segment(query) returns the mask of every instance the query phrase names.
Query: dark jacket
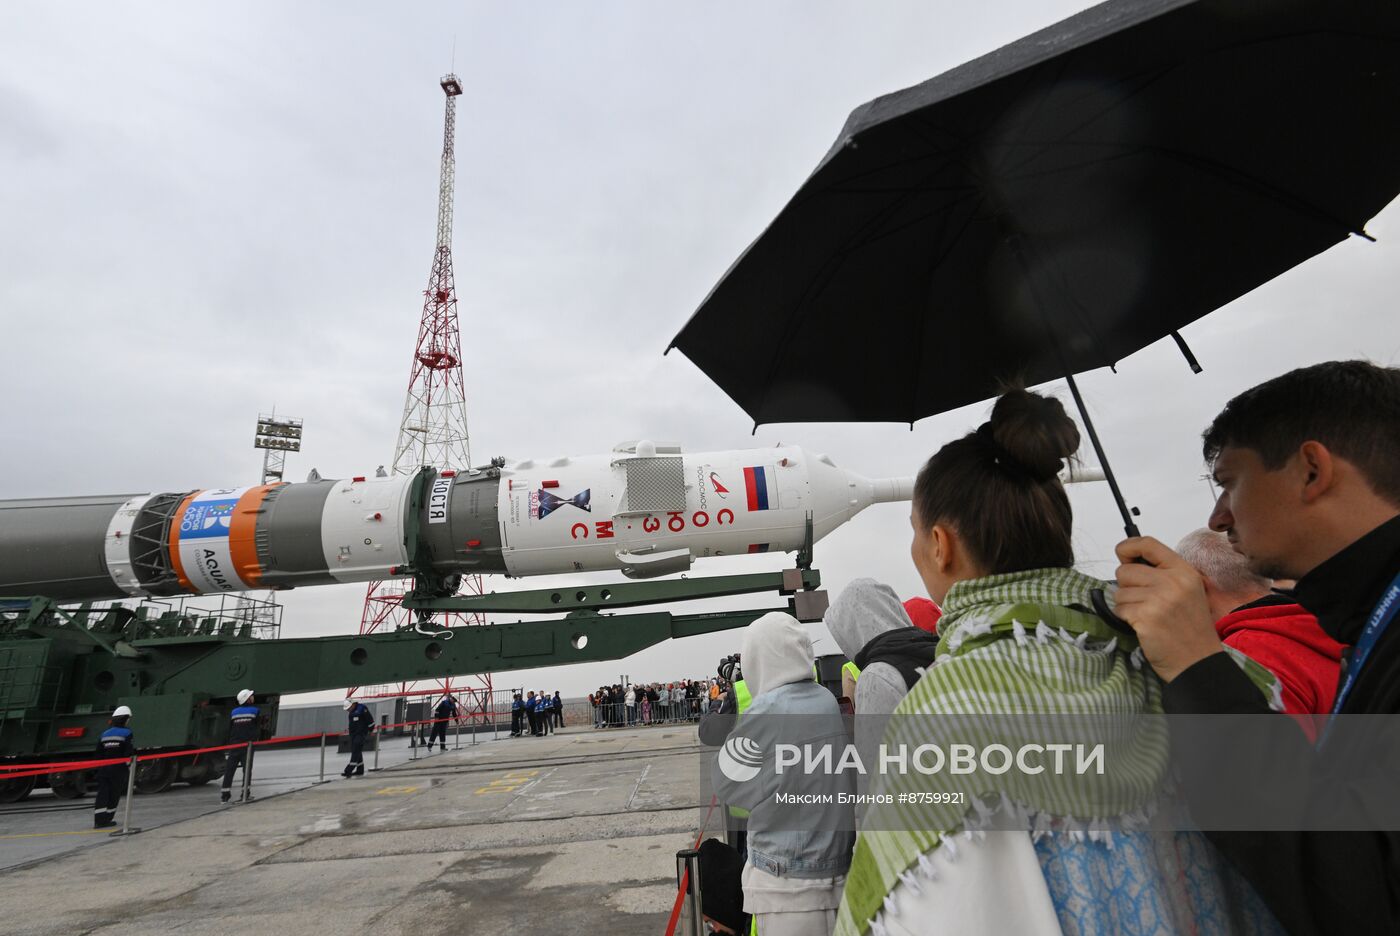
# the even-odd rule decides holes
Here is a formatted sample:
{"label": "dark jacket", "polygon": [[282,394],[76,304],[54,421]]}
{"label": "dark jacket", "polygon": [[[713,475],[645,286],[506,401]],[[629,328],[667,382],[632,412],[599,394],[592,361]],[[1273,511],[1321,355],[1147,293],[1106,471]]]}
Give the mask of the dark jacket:
{"label": "dark jacket", "polygon": [[374,726],[375,721],[374,716],[370,709],[362,703],[357,703],[348,711],[348,731],[353,736],[362,736],[367,734]]}
{"label": "dark jacket", "polygon": [[240,705],[234,709],[231,715],[230,730],[227,743],[236,743],[257,740],[259,732],[260,709],[254,705]]}
{"label": "dark jacket", "polygon": [[937,636],[915,628],[906,627],[879,634],[868,642],[857,654],[853,661],[856,667],[863,671],[874,663],[885,663],[895,668],[903,678],[907,689],[911,688],[921,678],[923,670],[932,665],[938,641]]}
{"label": "dark jacket", "polygon": [[434,714],[435,718],[442,719],[453,717],[458,715],[458,705],[455,698],[445,698],[437,704],[434,710]]}
{"label": "dark jacket", "polygon": [[103,759],[119,757],[129,758],[135,751],[133,731],[129,727],[113,725],[107,728],[101,735],[97,745],[98,754]]}
{"label": "dark jacket", "polygon": [[[1207,832],[1208,836],[1254,887],[1289,933],[1400,933],[1400,832],[1294,832]],[[1391,789],[1400,788],[1400,753],[1388,744],[1373,750],[1347,749],[1348,742],[1326,743],[1315,754],[1302,732],[1291,732],[1280,745],[1278,733],[1270,733],[1271,744],[1250,744],[1243,738],[1210,753],[1218,769],[1208,777],[1188,773],[1182,777],[1192,804],[1220,796],[1221,764],[1243,795],[1270,786],[1266,779],[1307,764],[1307,783],[1301,783],[1303,802],[1287,804],[1308,815],[1325,808],[1316,792],[1327,782],[1348,786],[1329,765],[1359,758],[1395,779]],[[1400,569],[1400,517],[1396,517],[1334,555],[1300,580],[1294,593],[1299,603],[1318,618],[1324,632],[1342,644],[1355,644],[1366,621]],[[1164,706],[1168,714],[1266,714],[1271,711],[1242,671],[1222,652],[1191,665],[1164,689]],[[1400,626],[1397,622],[1379,640],[1342,709],[1342,714],[1395,714],[1400,711]]]}

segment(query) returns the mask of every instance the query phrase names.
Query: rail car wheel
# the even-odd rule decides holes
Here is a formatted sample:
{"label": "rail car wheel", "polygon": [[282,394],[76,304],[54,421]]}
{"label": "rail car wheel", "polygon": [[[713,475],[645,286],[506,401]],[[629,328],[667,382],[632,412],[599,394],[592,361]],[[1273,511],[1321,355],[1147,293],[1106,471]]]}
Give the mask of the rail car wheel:
{"label": "rail car wheel", "polygon": [[91,771],[82,770],[78,771],[58,772],[47,775],[48,784],[54,795],[62,799],[76,799],[84,797],[87,791]]}
{"label": "rail car wheel", "polygon": [[154,794],[166,791],[173,783],[177,774],[175,758],[138,762],[134,784],[135,792],[143,794]]}
{"label": "rail car wheel", "polygon": [[0,802],[5,804],[18,802],[26,798],[34,788],[36,779],[32,776],[14,779],[0,780]]}
{"label": "rail car wheel", "polygon": [[183,762],[180,767],[178,779],[183,781],[191,786],[202,786],[210,781],[222,771],[223,761],[219,756],[198,756],[193,762]]}

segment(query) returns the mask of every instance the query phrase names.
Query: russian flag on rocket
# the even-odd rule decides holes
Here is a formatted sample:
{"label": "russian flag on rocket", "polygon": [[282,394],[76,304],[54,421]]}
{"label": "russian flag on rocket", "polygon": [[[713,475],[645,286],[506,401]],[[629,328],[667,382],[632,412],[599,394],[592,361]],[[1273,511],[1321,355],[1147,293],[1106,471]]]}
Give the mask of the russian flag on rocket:
{"label": "russian flag on rocket", "polygon": [[744,475],[748,509],[752,511],[778,509],[778,495],[774,478],[774,469],[770,466],[744,467]]}

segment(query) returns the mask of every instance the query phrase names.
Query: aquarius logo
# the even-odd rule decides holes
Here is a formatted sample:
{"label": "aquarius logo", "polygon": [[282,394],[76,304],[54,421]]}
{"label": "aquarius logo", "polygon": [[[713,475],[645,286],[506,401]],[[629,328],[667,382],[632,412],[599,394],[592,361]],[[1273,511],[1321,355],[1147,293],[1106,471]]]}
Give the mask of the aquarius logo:
{"label": "aquarius logo", "polygon": [[752,779],[758,775],[762,761],[762,751],[758,744],[748,738],[736,735],[729,738],[720,750],[718,757],[718,764],[721,771],[726,777],[735,782],[744,782]]}
{"label": "aquarius logo", "polygon": [[182,519],[180,529],[182,538],[202,538],[227,537],[231,528],[231,522],[236,505],[236,498],[216,501],[196,502],[188,507]]}

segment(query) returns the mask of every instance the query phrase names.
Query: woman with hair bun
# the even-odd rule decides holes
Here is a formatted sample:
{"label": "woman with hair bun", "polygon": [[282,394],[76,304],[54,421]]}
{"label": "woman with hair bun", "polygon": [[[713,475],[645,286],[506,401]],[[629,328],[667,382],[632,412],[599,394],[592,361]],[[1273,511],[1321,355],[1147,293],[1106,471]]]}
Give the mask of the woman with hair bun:
{"label": "woman with hair bun", "polygon": [[[1004,393],[979,429],[942,447],[920,470],[913,493],[911,556],[930,597],[942,607],[935,659],[896,710],[882,740],[887,751],[962,742],[986,752],[994,742],[1015,751],[1056,740],[1047,736],[1047,719],[1103,746],[1103,773],[1056,772],[1053,758],[1002,772],[895,772],[868,766],[871,792],[891,794],[891,804],[867,808],[839,913],[837,933],[894,936],[937,931],[964,934],[1277,932],[1276,925],[1245,885],[1228,871],[1201,834],[1138,832],[1160,798],[1168,761],[1167,733],[1160,721],[1132,722],[1133,716],[1161,714],[1161,688],[1130,635],[1119,634],[1093,613],[1090,591],[1112,587],[1074,569],[1072,508],[1058,475],[1079,448],[1080,433],[1058,400],[1017,388]],[[1267,695],[1274,689],[1270,674],[1241,657],[1237,661]]]}

